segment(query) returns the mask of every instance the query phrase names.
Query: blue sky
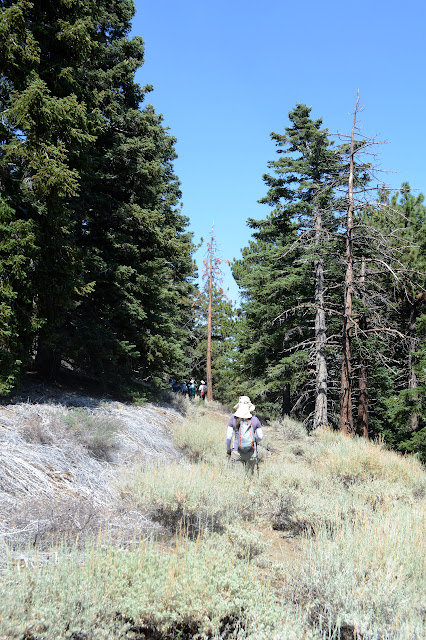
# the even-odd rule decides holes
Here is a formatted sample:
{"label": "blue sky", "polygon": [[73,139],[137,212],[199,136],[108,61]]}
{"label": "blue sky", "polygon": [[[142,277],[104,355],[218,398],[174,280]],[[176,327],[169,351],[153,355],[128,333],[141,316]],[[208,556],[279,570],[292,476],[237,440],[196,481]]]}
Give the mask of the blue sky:
{"label": "blue sky", "polygon": [[[208,238],[212,223],[222,259],[238,258],[250,239],[247,218],[265,218],[270,208],[257,202],[266,192],[262,177],[267,170],[267,162],[276,158],[275,147],[270,138],[270,131],[283,132],[288,123],[288,113],[298,102],[312,106],[312,117],[321,119],[330,132],[350,132],[357,91],[364,109],[359,121],[365,133],[387,143],[378,148],[380,168],[389,172],[382,177],[391,188],[398,188],[403,181],[409,181],[413,189],[426,193],[426,126],[425,49],[426,5],[420,0],[361,0],[350,2],[332,0],[296,2],[285,0],[216,0],[212,2],[197,0],[135,0],[137,12],[133,22],[133,35],[141,35],[145,42],[145,64],[135,77],[140,84],[153,84],[154,90],[146,99],[162,114],[171,134],[177,138],[175,170],[181,182],[184,210],[189,219],[195,242]],[[225,263],[223,285],[231,299],[238,301],[238,289]],[[200,269],[207,248],[205,243],[195,256]]]}

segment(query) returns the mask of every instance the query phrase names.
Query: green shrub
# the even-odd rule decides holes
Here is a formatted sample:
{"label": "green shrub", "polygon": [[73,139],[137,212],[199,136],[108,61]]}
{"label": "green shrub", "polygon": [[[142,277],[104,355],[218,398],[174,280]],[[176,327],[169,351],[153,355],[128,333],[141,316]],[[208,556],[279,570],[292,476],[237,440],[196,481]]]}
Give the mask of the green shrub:
{"label": "green shrub", "polygon": [[89,410],[82,408],[75,408],[64,414],[62,418],[69,430],[79,443],[84,446],[93,457],[100,460],[109,460],[113,451],[117,447],[116,436],[121,428],[121,424],[116,419],[104,414],[93,414]]}
{"label": "green shrub", "polygon": [[207,463],[191,464],[174,462],[168,465],[148,465],[138,468],[130,473],[123,471],[119,484],[119,489],[122,497],[135,507],[148,513],[154,519],[173,531],[183,528],[191,536],[197,535],[202,531],[223,531],[226,525],[239,518],[253,518],[256,508],[257,483],[248,482],[243,470],[223,461],[221,465],[213,466]]}
{"label": "green shrub", "polygon": [[0,587],[0,635],[2,639],[35,637],[40,640],[61,640],[86,637],[97,639],[134,637],[134,630],[146,625],[154,625],[159,632],[181,623],[197,629],[200,638],[224,638],[220,630],[230,625],[233,638],[283,639],[297,640],[303,637],[302,616],[294,605],[286,609],[278,604],[267,582],[258,570],[237,558],[225,537],[191,541],[180,539],[176,547],[165,551],[151,543],[141,543],[130,551],[108,546],[101,539],[83,554],[75,550],[66,555],[57,550],[43,567],[34,557],[31,564],[24,570],[10,562],[3,575]]}

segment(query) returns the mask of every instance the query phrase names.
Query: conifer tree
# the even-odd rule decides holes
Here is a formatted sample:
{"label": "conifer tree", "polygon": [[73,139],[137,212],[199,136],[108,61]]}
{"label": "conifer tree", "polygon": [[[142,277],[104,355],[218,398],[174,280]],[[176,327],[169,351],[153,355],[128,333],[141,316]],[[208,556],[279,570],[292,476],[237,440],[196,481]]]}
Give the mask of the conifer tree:
{"label": "conifer tree", "polygon": [[[5,65],[1,81],[2,107],[6,114],[2,134],[5,142],[0,160],[5,208],[20,226],[25,254],[19,265],[25,270],[25,295],[18,277],[7,283],[13,298],[27,299],[31,312],[25,312],[31,340],[37,348],[36,363],[40,371],[55,375],[62,357],[74,367],[108,380],[113,375],[135,374],[144,379],[158,379],[167,372],[171,363],[183,358],[188,334],[184,325],[190,321],[191,276],[194,270],[191,238],[186,229],[188,222],[178,206],[180,188],[173,172],[174,140],[162,126],[162,120],[149,105],[141,111],[140,105],[150,87],[142,88],[134,82],[134,74],[143,62],[144,47],[141,37],[128,38],[134,9],[132,0],[33,2],[26,0],[2,0],[0,46]],[[16,336],[26,334],[22,318],[16,320]],[[20,360],[19,352],[7,355],[11,363]],[[20,314],[8,301],[6,314]]]}
{"label": "conifer tree", "polygon": [[[73,88],[65,87],[77,61],[88,53],[78,47],[86,38],[84,3],[56,3],[3,0],[1,4],[0,53],[3,62],[0,89],[3,126],[3,142],[0,160],[2,172],[2,196],[6,206],[2,208],[2,224],[7,226],[9,217],[14,219],[4,243],[19,253],[20,273],[8,272],[8,286],[13,296],[3,298],[4,307],[8,307],[17,340],[22,335],[26,349],[34,339],[43,372],[54,374],[60,359],[58,349],[59,336],[53,337],[64,318],[74,307],[74,291],[81,288],[81,259],[74,240],[74,225],[68,201],[79,192],[79,157],[86,147],[93,142],[98,119],[77,96]],[[11,300],[26,300],[26,309],[23,315],[17,303],[9,304]],[[21,236],[18,246],[14,246],[14,228],[19,228]],[[5,377],[13,382],[15,373],[11,373]],[[11,350],[8,357],[16,360]]]}
{"label": "conifer tree", "polygon": [[[340,180],[339,156],[329,140],[327,130],[322,129],[322,120],[313,121],[310,117],[311,109],[303,105],[298,105],[289,115],[291,124],[283,135],[274,133],[270,135],[278,147],[279,159],[268,164],[274,173],[263,176],[269,192],[261,201],[275,208],[265,221],[249,221],[249,225],[255,230],[255,240],[243,254],[243,259],[234,266],[234,274],[243,290],[243,309],[248,323],[252,313],[260,334],[254,341],[252,333],[249,341],[252,346],[245,351],[245,367],[249,358],[265,363],[263,386],[257,393],[264,396],[271,392],[282,397],[283,413],[288,411],[288,384],[296,384],[296,408],[312,411],[314,427],[328,423],[328,391],[327,348],[326,307],[330,310],[331,301],[326,305],[325,291],[325,278],[326,264],[335,250],[333,235],[337,226],[335,189]],[[306,374],[307,363],[315,365],[315,378]],[[272,338],[267,337],[264,329],[269,325]],[[265,290],[263,284],[267,277],[272,279]],[[314,389],[308,390],[309,383],[314,381]]]}

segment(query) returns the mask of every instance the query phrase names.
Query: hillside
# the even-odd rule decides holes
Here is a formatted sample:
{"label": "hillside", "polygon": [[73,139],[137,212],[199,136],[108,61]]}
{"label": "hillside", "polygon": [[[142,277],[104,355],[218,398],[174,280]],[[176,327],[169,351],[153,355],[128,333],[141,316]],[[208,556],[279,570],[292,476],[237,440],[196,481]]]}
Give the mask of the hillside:
{"label": "hillside", "polygon": [[325,431],[308,435],[300,424],[290,421],[265,425],[259,476],[249,477],[228,462],[224,453],[224,433],[228,416],[222,407],[169,398],[175,403],[137,406],[61,391],[0,406],[0,536],[2,540],[0,583],[0,638],[25,640],[170,639],[210,638],[293,639],[421,640],[425,630],[424,524],[426,487],[425,471],[417,461],[388,452],[383,446]]}
{"label": "hillside", "polygon": [[30,399],[0,406],[0,535],[1,539],[43,545],[61,538],[75,539],[76,535],[85,535],[107,525],[109,530],[150,531],[158,527],[143,515],[133,510],[128,510],[119,497],[115,484],[118,470],[146,461],[169,461],[182,456],[172,442],[172,425],[184,417],[170,405],[150,405],[139,407],[112,401],[105,401],[71,391],[45,389],[37,396],[34,390]]}

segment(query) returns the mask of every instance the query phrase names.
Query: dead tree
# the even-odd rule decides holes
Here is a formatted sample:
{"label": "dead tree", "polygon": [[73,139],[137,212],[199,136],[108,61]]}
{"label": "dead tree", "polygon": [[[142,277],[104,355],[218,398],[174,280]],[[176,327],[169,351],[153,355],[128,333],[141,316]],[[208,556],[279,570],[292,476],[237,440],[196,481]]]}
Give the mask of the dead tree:
{"label": "dead tree", "polygon": [[352,400],[352,374],[351,345],[353,321],[352,314],[353,279],[354,277],[353,266],[354,259],[353,250],[354,210],[354,161],[355,147],[354,140],[356,121],[359,105],[359,98],[357,98],[354,114],[351,137],[350,147],[348,191],[348,206],[346,224],[346,267],[344,297],[343,332],[342,335],[342,360],[341,383],[341,403],[339,425],[341,431],[349,435],[353,435]]}
{"label": "dead tree", "polygon": [[[356,434],[362,437],[368,438],[368,432],[369,410],[368,405],[369,401],[367,359],[366,355],[362,353],[360,360],[359,371],[360,369],[359,378],[358,409]],[[365,285],[366,265],[364,257],[362,257],[360,281],[360,289],[362,298],[363,310],[359,319],[359,328],[364,336],[368,328],[367,315],[365,309],[366,305],[365,292]]]}
{"label": "dead tree", "polygon": [[327,337],[326,332],[326,322],[324,292],[324,262],[320,250],[323,230],[322,227],[322,213],[320,207],[315,207],[315,243],[319,257],[314,263],[315,275],[315,303],[316,307],[315,320],[315,342],[316,364],[316,396],[314,416],[314,429],[328,425],[327,402],[327,366],[325,350],[326,341]]}
{"label": "dead tree", "polygon": [[[217,254],[217,247],[213,233],[214,225],[213,225],[210,232],[210,242],[207,243],[207,258],[203,262],[205,269],[203,275],[203,279],[207,279],[206,285],[204,290],[207,296],[208,303],[207,324],[207,341],[206,364],[207,400],[212,402],[213,398],[212,362],[212,340],[213,296],[215,286],[221,279],[222,274],[220,268],[222,261]],[[225,261],[230,264],[229,260]]]}

